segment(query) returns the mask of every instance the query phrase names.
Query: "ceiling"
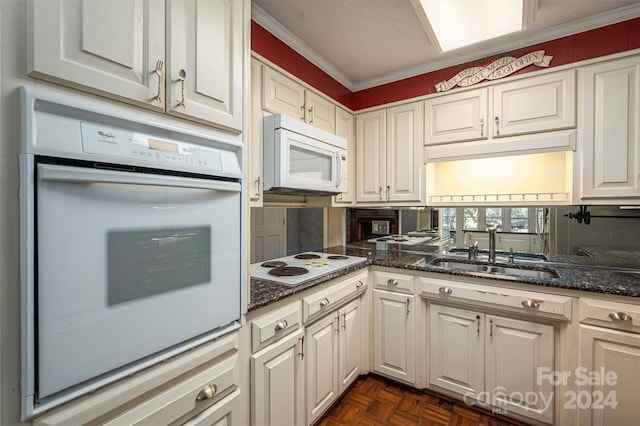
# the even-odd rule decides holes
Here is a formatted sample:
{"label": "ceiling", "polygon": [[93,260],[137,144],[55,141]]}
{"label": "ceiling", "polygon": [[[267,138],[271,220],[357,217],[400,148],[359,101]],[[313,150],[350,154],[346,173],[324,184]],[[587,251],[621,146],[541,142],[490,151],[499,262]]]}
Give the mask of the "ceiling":
{"label": "ceiling", "polygon": [[252,19],[352,91],[356,91],[420,74],[475,60],[633,18],[640,17],[640,0],[531,0],[537,7],[532,24],[526,29],[517,33],[451,51],[444,54],[430,41],[418,16],[415,12],[411,0],[252,0]]}

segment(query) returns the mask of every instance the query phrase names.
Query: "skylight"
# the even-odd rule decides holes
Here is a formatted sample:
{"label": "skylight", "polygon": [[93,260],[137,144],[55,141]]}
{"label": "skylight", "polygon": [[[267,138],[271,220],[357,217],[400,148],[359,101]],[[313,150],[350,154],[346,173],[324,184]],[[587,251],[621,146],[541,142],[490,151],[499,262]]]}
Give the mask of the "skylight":
{"label": "skylight", "polygon": [[524,4],[527,0],[417,0],[413,3],[420,4],[427,20],[422,19],[429,34],[439,46],[442,52],[448,51],[470,45],[524,29],[526,20],[523,10]]}

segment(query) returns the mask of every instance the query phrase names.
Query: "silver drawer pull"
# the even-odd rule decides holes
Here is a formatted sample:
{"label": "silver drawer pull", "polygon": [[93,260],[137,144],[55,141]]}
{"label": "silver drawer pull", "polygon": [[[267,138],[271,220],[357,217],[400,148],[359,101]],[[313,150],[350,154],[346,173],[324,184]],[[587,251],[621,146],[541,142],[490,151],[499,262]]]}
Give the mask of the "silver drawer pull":
{"label": "silver drawer pull", "polygon": [[358,283],[356,285],[357,288],[360,288],[364,286],[364,283],[362,281],[358,281]]}
{"label": "silver drawer pull", "polygon": [[275,330],[276,332],[287,328],[288,324],[286,320],[282,320],[275,324]]}
{"label": "silver drawer pull", "polygon": [[387,285],[397,287],[399,284],[397,280],[393,279],[389,279],[388,281],[387,279]]}
{"label": "silver drawer pull", "polygon": [[448,287],[440,287],[439,290],[440,293],[443,294],[452,294],[452,289]]}
{"label": "silver drawer pull", "polygon": [[526,300],[522,301],[522,306],[526,308],[538,308],[540,305],[540,303],[534,300]]}
{"label": "silver drawer pull", "polygon": [[612,312],[610,313],[609,314],[609,318],[614,321],[631,321],[633,317],[623,312]]}
{"label": "silver drawer pull", "polygon": [[209,384],[204,388],[200,391],[196,397],[196,401],[200,402],[208,399],[214,397],[217,392],[217,388],[215,385]]}
{"label": "silver drawer pull", "polygon": [[328,299],[326,298],[325,298],[321,300],[320,305],[321,307],[325,307],[329,305],[330,303]]}

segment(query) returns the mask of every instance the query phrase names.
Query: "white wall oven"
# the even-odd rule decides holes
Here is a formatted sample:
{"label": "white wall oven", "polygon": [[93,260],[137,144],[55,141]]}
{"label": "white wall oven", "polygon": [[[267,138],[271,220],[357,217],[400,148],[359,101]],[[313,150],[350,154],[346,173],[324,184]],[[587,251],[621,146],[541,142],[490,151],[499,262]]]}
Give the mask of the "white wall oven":
{"label": "white wall oven", "polygon": [[123,107],[65,93],[22,88],[24,147],[21,156],[21,253],[23,381],[22,386],[24,419],[236,328],[240,325],[242,267],[241,224],[241,144],[216,138],[200,128],[170,120],[161,122],[155,115],[134,115]]}

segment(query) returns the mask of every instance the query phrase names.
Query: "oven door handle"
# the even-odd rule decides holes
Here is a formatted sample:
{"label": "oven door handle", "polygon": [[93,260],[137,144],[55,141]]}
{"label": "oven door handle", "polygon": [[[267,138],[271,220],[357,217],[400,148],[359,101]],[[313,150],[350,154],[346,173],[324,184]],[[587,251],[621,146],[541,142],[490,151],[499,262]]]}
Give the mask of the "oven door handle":
{"label": "oven door handle", "polygon": [[124,184],[174,187],[204,189],[235,192],[240,192],[241,187],[239,183],[235,182],[231,182],[163,175],[158,175],[86,168],[80,167],[40,164],[38,167],[38,179],[42,181],[64,182],[75,183],[83,183],[87,184],[94,183]]}

